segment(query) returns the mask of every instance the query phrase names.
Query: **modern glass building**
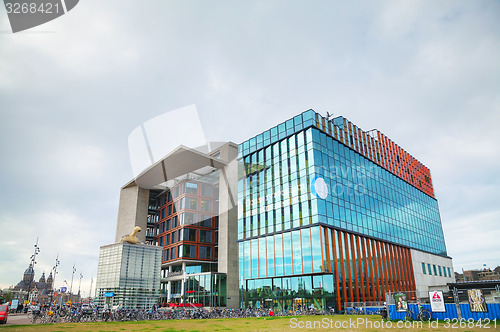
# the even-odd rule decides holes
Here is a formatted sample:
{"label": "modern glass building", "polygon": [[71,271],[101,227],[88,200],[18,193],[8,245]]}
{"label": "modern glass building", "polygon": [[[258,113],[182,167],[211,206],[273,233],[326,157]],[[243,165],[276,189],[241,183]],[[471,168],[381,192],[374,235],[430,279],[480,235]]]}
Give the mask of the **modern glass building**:
{"label": "modern glass building", "polygon": [[[348,302],[385,301],[385,292],[412,291],[427,286],[415,278],[415,263],[412,257],[412,250],[423,253],[421,259],[428,261],[439,260],[441,265],[451,268],[451,260],[447,256],[437,202],[433,195],[430,173],[428,169],[378,131],[364,132],[343,117],[328,120],[313,111],[309,110],[244,142],[239,147],[242,171],[238,184],[238,199],[240,206],[238,217],[238,258],[241,296],[240,306],[263,306],[285,309],[299,306],[333,307],[340,309]],[[440,284],[444,280],[433,280]],[[444,275],[451,280],[454,276]]]}
{"label": "modern glass building", "polygon": [[216,307],[224,306],[235,307],[239,305],[238,290],[237,253],[237,204],[238,146],[233,143],[211,143],[211,149],[205,146],[194,149],[183,146],[179,147],[150,167],[124,186],[121,191],[116,240],[135,226],[139,226],[147,232],[138,234],[139,239],[162,249],[161,266],[158,270],[158,274],[161,278],[161,291],[159,304],[167,306]]}
{"label": "modern glass building", "polygon": [[384,301],[386,293],[404,291],[423,297],[432,288],[454,281],[451,258],[447,255],[437,202],[435,198],[429,169],[378,130],[364,131],[343,117],[325,118],[312,110],[308,110],[238,145],[230,142],[195,148],[179,147],[146,169],[121,189],[116,240],[136,225],[146,230],[140,239],[162,248],[161,269],[161,303],[201,306],[254,307],[272,307],[279,310],[300,306],[333,307],[340,311],[348,302]]}
{"label": "modern glass building", "polygon": [[96,286],[96,303],[101,307],[106,303],[111,306],[115,306],[120,304],[123,308],[133,308],[149,310],[152,306],[157,304],[160,294],[160,277],[161,259],[162,249],[156,246],[140,244],[132,244],[125,242],[113,244],[100,247],[100,253]]}

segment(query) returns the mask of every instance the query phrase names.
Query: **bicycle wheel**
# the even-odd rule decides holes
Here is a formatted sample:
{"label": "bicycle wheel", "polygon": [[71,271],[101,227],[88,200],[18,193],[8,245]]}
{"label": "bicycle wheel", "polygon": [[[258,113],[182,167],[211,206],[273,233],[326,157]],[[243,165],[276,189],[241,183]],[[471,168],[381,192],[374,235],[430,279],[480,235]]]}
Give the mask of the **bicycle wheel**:
{"label": "bicycle wheel", "polygon": [[422,309],[419,315],[419,319],[423,321],[429,321],[431,319],[431,315],[429,311],[426,309]]}
{"label": "bicycle wheel", "polygon": [[411,321],[413,320],[412,316],[412,312],[409,310],[406,312],[405,321]]}

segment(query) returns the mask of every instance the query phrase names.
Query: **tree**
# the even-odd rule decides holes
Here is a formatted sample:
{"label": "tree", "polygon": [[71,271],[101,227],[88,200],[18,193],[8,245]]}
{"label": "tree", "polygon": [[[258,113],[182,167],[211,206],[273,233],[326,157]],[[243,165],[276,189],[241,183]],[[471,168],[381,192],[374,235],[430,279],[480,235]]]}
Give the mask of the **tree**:
{"label": "tree", "polygon": [[12,292],[7,292],[9,293],[5,293],[2,295],[4,298],[4,300],[6,303],[11,301],[13,297],[13,296]]}

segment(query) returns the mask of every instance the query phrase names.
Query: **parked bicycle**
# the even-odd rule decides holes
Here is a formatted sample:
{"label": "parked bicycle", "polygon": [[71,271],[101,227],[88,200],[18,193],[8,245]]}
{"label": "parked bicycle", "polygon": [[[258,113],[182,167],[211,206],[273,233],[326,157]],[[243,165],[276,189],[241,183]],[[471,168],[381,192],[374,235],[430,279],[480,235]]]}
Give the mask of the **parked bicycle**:
{"label": "parked bicycle", "polygon": [[419,303],[417,304],[418,308],[418,312],[414,312],[410,307],[409,304],[406,313],[405,320],[409,321],[414,320],[429,321],[431,318],[431,313],[426,309]]}

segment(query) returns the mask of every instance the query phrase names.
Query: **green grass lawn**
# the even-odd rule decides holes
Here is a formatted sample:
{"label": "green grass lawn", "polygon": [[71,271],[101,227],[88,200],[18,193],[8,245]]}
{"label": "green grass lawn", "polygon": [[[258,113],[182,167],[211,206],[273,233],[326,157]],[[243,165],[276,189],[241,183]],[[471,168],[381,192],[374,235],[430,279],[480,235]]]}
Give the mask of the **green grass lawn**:
{"label": "green grass lawn", "polygon": [[[283,317],[244,318],[236,319],[179,320],[124,322],[88,323],[73,323],[38,325],[27,325],[7,326],[0,328],[10,332],[12,331],[57,332],[76,331],[80,332],[85,331],[93,332],[100,331],[157,331],[161,332],[180,331],[294,331],[330,331],[334,330],[355,331],[382,331],[386,330],[401,331],[484,331],[485,327],[473,326],[451,329],[445,327],[445,322],[432,322],[433,326],[426,322],[382,322],[380,316],[359,316],[335,315],[333,316],[305,316]],[[500,322],[497,322],[497,329],[491,322],[487,331],[500,330]]]}

